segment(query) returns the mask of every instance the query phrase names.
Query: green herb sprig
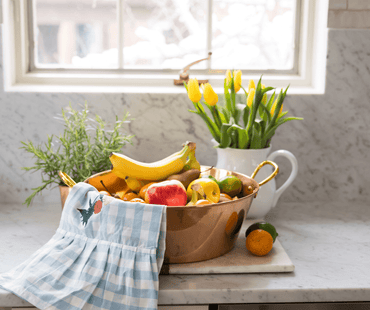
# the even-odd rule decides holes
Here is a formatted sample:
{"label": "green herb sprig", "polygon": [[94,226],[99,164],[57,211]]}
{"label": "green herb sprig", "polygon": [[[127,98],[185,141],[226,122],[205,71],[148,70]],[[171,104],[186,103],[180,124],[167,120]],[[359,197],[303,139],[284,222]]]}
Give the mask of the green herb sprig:
{"label": "green herb sprig", "polygon": [[[97,173],[110,169],[111,165],[109,158],[110,152],[119,152],[127,142],[132,144],[132,139],[135,135],[127,135],[122,133],[122,127],[125,123],[129,123],[132,119],[128,111],[120,121],[117,115],[113,130],[106,130],[106,124],[99,115],[95,115],[95,119],[89,118],[89,112],[87,103],[85,103],[83,111],[78,111],[73,109],[70,104],[66,110],[62,109],[62,119],[65,124],[63,133],[57,137],[53,135],[47,137],[47,142],[36,146],[32,141],[26,142],[20,141],[24,145],[20,148],[31,154],[36,159],[33,167],[22,167],[23,170],[30,171],[41,171],[42,185],[32,189],[33,193],[26,199],[24,204],[30,205],[35,196],[51,184],[64,185],[59,176],[57,171],[62,171],[66,173],[76,182],[82,182],[90,176]],[[90,134],[93,130],[96,134]]]}

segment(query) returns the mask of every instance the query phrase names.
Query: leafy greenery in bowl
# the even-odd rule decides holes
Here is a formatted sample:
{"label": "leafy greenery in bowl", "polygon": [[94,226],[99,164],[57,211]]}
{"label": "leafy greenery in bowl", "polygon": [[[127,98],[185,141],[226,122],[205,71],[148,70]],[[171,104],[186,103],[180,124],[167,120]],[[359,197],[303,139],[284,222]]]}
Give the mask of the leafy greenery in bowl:
{"label": "leafy greenery in bowl", "polygon": [[[285,117],[288,111],[282,111],[283,104],[289,85],[285,90],[281,89],[280,93],[276,97],[276,91],[268,97],[267,92],[272,91],[274,87],[266,87],[261,83],[262,75],[256,86],[253,80],[249,81],[248,91],[245,90],[241,84],[241,70],[233,71],[233,77],[228,69],[224,83],[224,106],[217,105],[218,97],[209,83],[201,85],[203,92],[204,100],[200,101],[202,97],[197,79],[190,79],[187,85],[184,81],[188,94],[189,98],[193,103],[196,110],[188,110],[198,115],[205,121],[212,136],[219,143],[217,147],[222,148],[253,149],[262,149],[270,146],[271,139],[274,135],[277,128],[281,125],[292,120],[301,120],[304,118],[294,117]],[[246,104],[236,104],[236,93],[242,88],[246,98]],[[204,108],[203,103],[208,108],[214,120],[209,117]]]}
{"label": "leafy greenery in bowl", "polygon": [[[82,182],[90,176],[97,173],[110,169],[111,165],[109,158],[110,152],[119,152],[128,141],[131,145],[134,135],[126,135],[121,132],[121,128],[124,123],[128,123],[134,119],[129,119],[130,114],[127,112],[120,121],[117,115],[113,130],[106,130],[106,124],[99,115],[95,115],[95,120],[89,117],[88,105],[86,103],[82,112],[72,109],[71,104],[66,110],[62,109],[62,119],[65,123],[65,128],[63,133],[54,140],[54,135],[48,136],[48,140],[44,144],[36,145],[31,141],[27,142],[20,141],[24,145],[20,148],[30,153],[36,158],[34,166],[21,168],[27,171],[41,171],[42,179],[42,185],[32,189],[33,193],[26,199],[25,204],[29,205],[34,197],[48,186],[52,184],[60,185],[64,185],[59,176],[57,171],[62,171],[66,173],[76,182]],[[95,132],[91,135],[89,132]]]}

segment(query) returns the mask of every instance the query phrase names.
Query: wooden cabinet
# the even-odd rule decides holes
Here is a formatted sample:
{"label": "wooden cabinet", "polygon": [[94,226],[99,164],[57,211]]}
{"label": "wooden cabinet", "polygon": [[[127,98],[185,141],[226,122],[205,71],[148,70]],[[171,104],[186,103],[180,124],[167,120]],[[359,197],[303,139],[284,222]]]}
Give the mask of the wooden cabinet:
{"label": "wooden cabinet", "polygon": [[266,310],[308,310],[370,310],[370,302],[345,302],[341,303],[331,302],[327,302],[325,303],[292,303],[270,304],[230,304],[218,305],[218,310],[259,310],[261,309]]}

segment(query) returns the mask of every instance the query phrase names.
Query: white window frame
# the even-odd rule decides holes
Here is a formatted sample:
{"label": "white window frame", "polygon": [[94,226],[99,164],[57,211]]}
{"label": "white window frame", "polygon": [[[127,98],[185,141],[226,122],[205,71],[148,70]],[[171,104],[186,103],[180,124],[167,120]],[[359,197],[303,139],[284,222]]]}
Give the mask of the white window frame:
{"label": "white window frame", "polygon": [[[140,70],[129,73],[117,70],[65,70],[61,69],[55,70],[30,70],[29,56],[30,50],[29,41],[27,12],[28,0],[3,0],[3,45],[4,90],[10,92],[42,92],[115,93],[186,93],[184,87],[174,85],[174,79],[179,79],[179,73],[170,72],[155,74]],[[300,8],[301,12],[299,32],[298,63],[296,72],[284,73],[277,71],[273,73],[269,72],[255,71],[243,72],[243,80],[252,79],[258,80],[261,73],[263,73],[263,83],[278,88],[285,87],[290,83],[289,94],[323,94],[325,90],[327,35],[328,0],[301,0]],[[195,77],[199,79],[208,79],[217,93],[223,93],[223,83],[224,75],[210,70],[210,74],[190,69],[190,77]],[[120,5],[117,12],[121,10]]]}

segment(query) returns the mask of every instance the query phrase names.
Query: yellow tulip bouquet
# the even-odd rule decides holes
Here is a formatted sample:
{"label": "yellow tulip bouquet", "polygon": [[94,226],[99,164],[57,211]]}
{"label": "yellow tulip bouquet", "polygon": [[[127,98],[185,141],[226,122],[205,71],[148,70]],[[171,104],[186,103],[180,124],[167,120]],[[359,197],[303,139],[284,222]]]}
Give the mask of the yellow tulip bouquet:
{"label": "yellow tulip bouquet", "polygon": [[[261,83],[262,75],[256,86],[253,80],[249,81],[248,92],[242,87],[242,72],[239,70],[232,73],[228,69],[224,81],[224,106],[218,105],[218,96],[209,83],[200,85],[203,92],[204,100],[201,101],[202,96],[197,79],[190,79],[188,83],[184,82],[189,98],[193,103],[196,110],[188,110],[191,112],[199,115],[206,123],[213,137],[219,144],[218,148],[259,149],[269,147],[271,139],[280,125],[292,120],[301,120],[304,118],[294,117],[285,117],[288,111],[283,111],[283,103],[289,86],[284,90],[282,88],[277,97],[275,91],[268,97],[267,92],[272,91],[274,87],[266,87]],[[246,104],[236,104],[236,94],[241,88],[244,91],[246,98]],[[203,106],[204,105],[208,108],[214,120],[209,117]]]}

